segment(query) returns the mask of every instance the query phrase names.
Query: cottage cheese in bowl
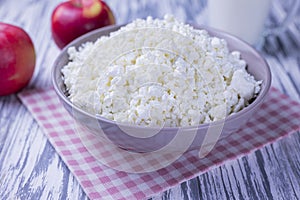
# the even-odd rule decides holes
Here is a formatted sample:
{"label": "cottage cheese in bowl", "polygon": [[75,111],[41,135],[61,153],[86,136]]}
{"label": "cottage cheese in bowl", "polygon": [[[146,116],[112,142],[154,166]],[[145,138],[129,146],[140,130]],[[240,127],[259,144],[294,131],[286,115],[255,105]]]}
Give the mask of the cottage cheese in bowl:
{"label": "cottage cheese in bowl", "polygon": [[167,15],[162,19],[154,19],[150,17],[146,19],[138,19],[107,36],[103,36],[93,43],[89,42],[84,44],[79,48],[72,47],[68,48],[69,61],[62,70],[64,80],[71,102],[86,111],[120,123],[153,127],[176,127],[193,126],[222,119],[241,110],[250,104],[260,91],[261,80],[257,80],[247,72],[247,63],[242,59],[238,51],[230,52],[224,39],[210,36],[207,31],[195,29],[191,26],[178,21],[174,17]]}

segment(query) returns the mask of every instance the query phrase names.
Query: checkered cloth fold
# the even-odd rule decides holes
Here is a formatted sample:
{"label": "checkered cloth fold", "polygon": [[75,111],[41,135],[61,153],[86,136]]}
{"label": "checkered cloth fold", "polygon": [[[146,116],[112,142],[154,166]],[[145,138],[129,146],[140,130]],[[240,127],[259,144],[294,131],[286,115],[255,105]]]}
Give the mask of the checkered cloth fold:
{"label": "checkered cloth fold", "polygon": [[[116,149],[112,149],[112,145],[108,142],[107,143],[89,132],[76,125],[73,119],[62,106],[54,90],[52,89],[26,91],[19,94],[21,100],[32,114],[57,152],[77,179],[90,199],[111,199],[115,200],[122,199],[146,199],[161,192],[166,190],[175,185],[197,176],[212,168],[216,167],[229,160],[243,156],[300,129],[300,104],[290,99],[275,88],[271,88],[269,94],[258,113],[239,131],[218,142],[214,148],[206,157],[199,159],[198,151],[191,151],[183,155],[169,165],[159,167],[162,159],[171,159],[172,155],[167,154],[161,156],[135,159],[135,154],[129,154],[122,157],[113,153]],[[142,171],[149,165],[157,167],[157,170],[144,170],[144,173],[128,173],[109,166],[126,165],[138,171]]]}

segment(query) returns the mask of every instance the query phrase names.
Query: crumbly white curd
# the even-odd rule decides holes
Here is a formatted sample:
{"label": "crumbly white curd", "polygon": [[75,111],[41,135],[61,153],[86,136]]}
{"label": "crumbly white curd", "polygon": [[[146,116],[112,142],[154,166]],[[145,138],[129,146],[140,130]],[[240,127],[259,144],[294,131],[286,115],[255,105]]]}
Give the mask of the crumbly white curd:
{"label": "crumbly white curd", "polygon": [[150,17],[146,19],[138,19],[107,36],[100,37],[96,42],[83,44],[79,49],[72,47],[68,48],[69,62],[62,70],[64,81],[68,91],[70,100],[76,105],[89,112],[118,122],[146,126],[192,126],[221,119],[246,107],[259,93],[261,81],[257,81],[246,71],[246,62],[240,58],[240,53],[236,51],[230,52],[224,39],[213,37],[204,30],[198,30],[177,20],[171,16],[167,15],[162,19],[154,19]]}

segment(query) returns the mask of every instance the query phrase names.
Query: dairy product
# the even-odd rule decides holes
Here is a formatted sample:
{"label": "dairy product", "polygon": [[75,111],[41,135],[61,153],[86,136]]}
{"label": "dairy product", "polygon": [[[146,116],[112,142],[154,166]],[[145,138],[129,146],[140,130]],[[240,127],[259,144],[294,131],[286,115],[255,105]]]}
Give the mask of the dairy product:
{"label": "dairy product", "polygon": [[270,0],[214,0],[209,0],[207,8],[208,10],[208,24],[211,26],[230,33],[235,35],[243,39],[253,45],[255,45],[263,34],[264,25],[268,15],[271,5],[272,1]]}
{"label": "dairy product", "polygon": [[260,81],[256,81],[246,70],[246,62],[240,58],[240,52],[229,52],[226,41],[220,38],[212,37],[204,30],[198,30],[188,25],[178,21],[174,17],[167,15],[162,19],[154,19],[150,17],[144,20],[138,19],[107,36],[99,38],[95,43],[86,43],[78,49],[72,47],[68,50],[70,62],[62,69],[64,81],[69,93],[70,100],[76,105],[93,114],[98,114],[104,117],[118,122],[146,126],[187,126],[196,125],[221,119],[228,115],[236,112],[247,106],[250,102],[260,91]]}

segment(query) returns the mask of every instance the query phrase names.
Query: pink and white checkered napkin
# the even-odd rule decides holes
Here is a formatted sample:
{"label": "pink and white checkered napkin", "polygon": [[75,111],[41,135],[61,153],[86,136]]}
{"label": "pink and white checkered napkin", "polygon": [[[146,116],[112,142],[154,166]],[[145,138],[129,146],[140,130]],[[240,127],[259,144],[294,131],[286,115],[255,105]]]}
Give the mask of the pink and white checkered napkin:
{"label": "pink and white checkered napkin", "polygon": [[[28,91],[20,93],[19,97],[29,110],[42,128],[46,136],[79,182],[88,196],[92,199],[145,199],[170,188],[175,185],[197,176],[212,168],[220,165],[226,161],[240,157],[280,138],[296,131],[300,130],[300,104],[290,99],[275,88],[271,88],[267,98],[258,113],[238,132],[234,133],[217,143],[214,149],[205,157],[200,159],[198,155],[198,151],[191,151],[183,155],[173,163],[160,169],[143,173],[128,173],[108,167],[101,162],[101,157],[111,162],[112,166],[116,166],[121,163],[129,163],[131,167],[140,170],[145,167],[145,163],[139,159],[135,160],[133,156],[116,157],[109,147],[111,145],[101,142],[93,134],[86,132],[80,132],[80,129],[74,127],[74,120],[63,107],[53,89]],[[167,159],[169,155],[164,155],[164,157],[149,159],[146,164],[157,165],[161,161],[157,159]]]}

